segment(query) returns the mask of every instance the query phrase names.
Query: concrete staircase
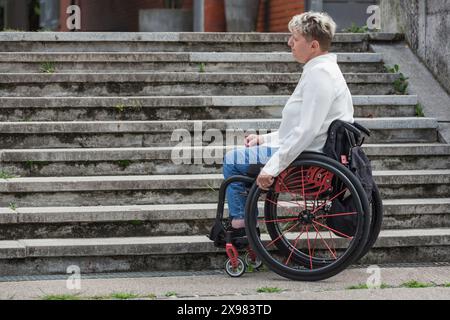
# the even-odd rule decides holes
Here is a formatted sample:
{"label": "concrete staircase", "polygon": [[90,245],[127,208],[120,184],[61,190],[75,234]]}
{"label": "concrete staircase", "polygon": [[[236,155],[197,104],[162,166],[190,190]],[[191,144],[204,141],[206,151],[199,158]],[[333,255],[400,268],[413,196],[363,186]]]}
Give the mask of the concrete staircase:
{"label": "concrete staircase", "polygon": [[[0,275],[23,275],[65,273],[68,266],[79,265],[82,273],[124,271],[195,270],[222,268],[225,258],[224,251],[215,248],[205,236],[215,216],[217,190],[221,182],[221,159],[228,146],[220,142],[213,145],[203,136],[194,136],[193,129],[214,129],[241,139],[245,129],[268,130],[278,128],[282,107],[299,79],[302,67],[294,62],[289,52],[286,34],[105,33],[19,33],[0,33]],[[356,120],[374,132],[364,147],[373,164],[375,178],[382,193],[385,210],[383,230],[375,247],[361,262],[371,263],[448,261],[450,244],[450,145],[438,140],[438,125],[435,119],[416,116],[417,96],[395,95],[394,84],[400,74],[385,73],[382,55],[369,51],[369,43],[397,41],[402,37],[395,34],[338,34],[332,44],[353,95]],[[174,129],[184,129],[192,134],[193,140],[185,161],[195,154],[204,153],[204,161],[176,165],[170,158],[179,140],[172,141]]]}

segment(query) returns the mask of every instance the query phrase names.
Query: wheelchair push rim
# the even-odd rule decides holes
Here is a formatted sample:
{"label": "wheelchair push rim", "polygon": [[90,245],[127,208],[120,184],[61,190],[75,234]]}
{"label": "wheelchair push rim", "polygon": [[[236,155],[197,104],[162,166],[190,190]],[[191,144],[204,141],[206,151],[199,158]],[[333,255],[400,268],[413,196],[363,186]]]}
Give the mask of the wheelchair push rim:
{"label": "wheelchair push rim", "polygon": [[[332,159],[315,156],[295,161],[291,166],[276,178],[274,183],[268,193],[262,190],[255,184],[250,191],[246,209],[246,225],[248,238],[251,245],[260,258],[270,269],[283,276],[294,280],[315,281],[328,278],[340,272],[359,257],[367,241],[369,233],[370,220],[367,215],[369,205],[360,182],[348,169]],[[331,228],[327,224],[328,219],[343,216],[353,216],[355,223],[355,229],[353,234],[347,234],[342,231]],[[333,206],[333,202],[344,198],[350,200],[355,210],[347,212],[329,211]],[[257,225],[266,232],[259,237],[254,231]],[[263,215],[259,214],[258,202],[264,204]]]}

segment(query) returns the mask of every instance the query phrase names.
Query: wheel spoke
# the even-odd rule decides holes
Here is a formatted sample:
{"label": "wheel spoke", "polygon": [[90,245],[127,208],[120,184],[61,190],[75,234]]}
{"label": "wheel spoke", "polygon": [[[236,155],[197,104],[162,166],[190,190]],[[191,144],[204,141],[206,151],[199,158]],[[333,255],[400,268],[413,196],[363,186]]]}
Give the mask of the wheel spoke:
{"label": "wheel spoke", "polygon": [[298,213],[294,211],[289,207],[280,205],[279,202],[276,202],[272,200],[266,198],[266,202],[267,201],[276,205],[278,205],[283,208],[284,208],[288,211],[293,215],[297,216],[298,214]]}
{"label": "wheel spoke", "polygon": [[317,233],[320,237],[324,243],[325,245],[331,253],[336,261],[337,258],[336,256],[330,248],[327,243],[323,238],[319,231],[316,227],[315,225],[312,225],[316,231]]}
{"label": "wheel spoke", "polygon": [[298,220],[298,218],[296,217],[294,218],[279,219],[271,220],[261,220],[261,223],[266,223],[283,222],[290,222]]}
{"label": "wheel spoke", "polygon": [[295,224],[287,230],[285,231],[279,236],[274,240],[265,246],[266,248],[273,244],[277,241],[281,239],[281,237],[282,237],[291,230],[295,227],[299,225],[299,222],[298,222]]}
{"label": "wheel spoke", "polygon": [[309,224],[306,228],[307,238],[308,247],[310,262],[310,268],[312,271],[313,267],[312,260],[311,249],[309,237]]}
{"label": "wheel spoke", "polygon": [[288,258],[285,263],[285,265],[288,265],[289,262],[297,245],[297,243],[301,235],[302,235],[304,231],[304,227],[303,225],[300,233],[295,240],[293,247],[291,248],[291,252]]}
{"label": "wheel spoke", "polygon": [[352,239],[352,237],[345,234],[329,227],[316,221],[313,221],[313,223],[315,223],[323,227],[332,231],[341,235],[346,238]]}
{"label": "wheel spoke", "polygon": [[297,203],[296,204],[300,206],[300,202],[299,204],[296,200],[297,194],[296,194],[293,192],[291,192],[284,182],[283,179],[280,179],[281,184],[283,185],[287,192],[288,193],[293,197],[292,200],[293,200]]}
{"label": "wheel spoke", "polygon": [[322,215],[317,216],[316,218],[325,218],[341,216],[346,216],[359,214],[356,212],[344,212],[342,213]]}

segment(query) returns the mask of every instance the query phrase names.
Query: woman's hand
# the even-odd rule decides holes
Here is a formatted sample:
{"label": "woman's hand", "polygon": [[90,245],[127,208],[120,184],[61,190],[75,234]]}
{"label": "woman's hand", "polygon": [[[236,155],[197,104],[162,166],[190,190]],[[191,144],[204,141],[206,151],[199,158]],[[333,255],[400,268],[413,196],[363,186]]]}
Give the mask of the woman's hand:
{"label": "woman's hand", "polygon": [[272,185],[274,181],[274,177],[268,174],[263,171],[261,171],[256,180],[256,182],[259,188],[263,190],[268,190],[271,185]]}
{"label": "woman's hand", "polygon": [[259,144],[263,143],[263,138],[261,135],[251,134],[244,138],[245,146],[247,147],[251,147],[255,145],[259,145]]}

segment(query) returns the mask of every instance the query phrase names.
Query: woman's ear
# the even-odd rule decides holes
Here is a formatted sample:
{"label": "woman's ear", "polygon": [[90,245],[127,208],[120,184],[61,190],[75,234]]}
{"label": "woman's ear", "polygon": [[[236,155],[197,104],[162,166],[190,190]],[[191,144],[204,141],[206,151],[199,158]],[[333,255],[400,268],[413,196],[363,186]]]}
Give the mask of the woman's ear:
{"label": "woman's ear", "polygon": [[319,49],[320,51],[320,44],[317,40],[313,40],[311,46],[311,48],[315,49]]}

